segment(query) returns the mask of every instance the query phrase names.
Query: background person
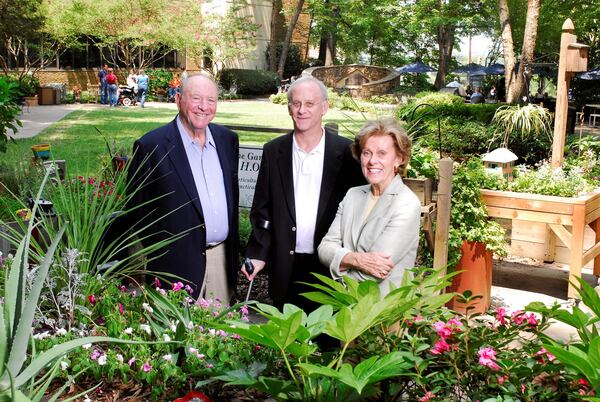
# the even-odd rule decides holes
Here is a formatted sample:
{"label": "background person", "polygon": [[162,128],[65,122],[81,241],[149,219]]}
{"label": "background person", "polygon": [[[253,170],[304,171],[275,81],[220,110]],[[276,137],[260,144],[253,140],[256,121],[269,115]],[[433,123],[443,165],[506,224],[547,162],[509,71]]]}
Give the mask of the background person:
{"label": "background person", "polygon": [[108,104],[108,85],[106,81],[106,76],[108,73],[108,68],[106,64],[104,64],[98,73],[100,100],[101,104]]}
{"label": "background person", "polygon": [[174,74],[171,80],[170,79],[169,96],[169,100],[173,99],[174,101],[175,95],[175,94],[179,92],[179,89],[181,82],[178,74]]}
{"label": "background person", "polygon": [[149,83],[149,78],[146,74],[144,70],[140,70],[138,77],[137,75],[138,93],[138,97],[140,102],[140,106],[143,108],[145,107],[145,103],[146,95],[148,89]]}
{"label": "background person", "polygon": [[370,121],[358,132],[353,148],[354,156],[360,160],[362,172],[369,184],[350,189],[340,204],[335,218],[328,232],[318,247],[318,254],[321,262],[329,267],[332,277],[336,280],[346,275],[360,281],[371,279],[378,282],[382,296],[389,292],[391,282],[398,288],[406,269],[414,267],[418,245],[421,208],[420,200],[403,182],[400,175],[405,170],[411,155],[411,142],[405,131],[398,126],[394,119]]}
{"label": "background person", "polygon": [[339,203],[348,189],[363,182],[359,166],[353,158],[350,149],[351,141],[325,130],[322,126],[322,119],[328,109],[327,89],[322,82],[312,77],[305,77],[295,81],[287,91],[288,111],[293,120],[294,130],[265,144],[250,216],[252,227],[246,255],[251,259],[256,271],[250,276],[242,266],[242,271],[250,281],[267,265],[269,270],[269,293],[275,305],[280,308],[286,303],[292,303],[308,311],[317,306],[299,294],[313,289],[297,282],[318,282],[311,273],[328,274],[328,269],[319,262],[316,249],[333,220]]}
{"label": "background person", "polygon": [[116,107],[118,103],[118,79],[114,73],[112,68],[108,68],[108,72],[106,76],[106,81],[108,86],[109,106]]}
{"label": "background person", "polygon": [[138,91],[137,79],[137,76],[134,71],[133,69],[130,69],[128,75],[126,79],[127,86],[133,90],[135,95]]}
{"label": "background person", "polygon": [[181,93],[175,94],[179,114],[173,121],[148,133],[135,142],[133,159],[129,171],[129,188],[140,188],[133,196],[129,209],[138,206],[131,213],[129,221],[139,227],[148,224],[148,228],[143,231],[142,242],[155,243],[174,235],[186,232],[184,236],[151,256],[148,265],[149,270],[177,275],[194,286],[194,297],[214,297],[229,303],[237,277],[239,258],[239,226],[238,217],[239,195],[237,170],[238,166],[239,144],[237,135],[227,128],[211,123],[216,113],[218,94],[216,83],[208,76],[193,75],[182,82]]}

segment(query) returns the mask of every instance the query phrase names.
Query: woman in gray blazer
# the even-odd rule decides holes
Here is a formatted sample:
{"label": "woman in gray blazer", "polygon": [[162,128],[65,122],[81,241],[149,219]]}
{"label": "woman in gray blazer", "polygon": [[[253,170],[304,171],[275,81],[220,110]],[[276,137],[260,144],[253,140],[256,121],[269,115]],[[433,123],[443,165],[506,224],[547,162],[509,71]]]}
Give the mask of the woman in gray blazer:
{"label": "woman in gray blazer", "polygon": [[339,206],[336,217],[318,248],[319,258],[324,265],[328,266],[334,279],[348,276],[360,281],[369,280],[378,281],[382,296],[390,292],[390,284],[399,285],[405,270],[414,266],[418,244],[421,206],[418,198],[403,182],[400,176],[405,170],[411,155],[411,141],[405,132],[393,118],[368,122],[357,135],[353,147],[354,156],[360,160],[362,172],[369,184],[351,188]]}

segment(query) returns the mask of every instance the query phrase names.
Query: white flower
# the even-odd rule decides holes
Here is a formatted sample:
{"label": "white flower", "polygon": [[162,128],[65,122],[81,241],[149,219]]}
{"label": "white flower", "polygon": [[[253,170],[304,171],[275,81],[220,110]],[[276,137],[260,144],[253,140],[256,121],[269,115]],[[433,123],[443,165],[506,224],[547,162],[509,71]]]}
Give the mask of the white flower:
{"label": "white flower", "polygon": [[84,402],[91,402],[91,400],[86,393],[85,396]]}
{"label": "white flower", "polygon": [[64,361],[61,361],[60,364],[62,370],[65,371],[69,366],[68,362]]}
{"label": "white flower", "polygon": [[44,332],[33,335],[33,337],[34,339],[41,340],[46,338],[50,336],[49,332],[48,331],[44,331]]}
{"label": "white flower", "polygon": [[167,354],[163,356],[163,359],[168,362],[171,363],[172,363],[172,356],[171,354]]}
{"label": "white flower", "polygon": [[149,313],[153,313],[153,308],[147,303],[142,303],[142,305],[143,309],[149,312]]}
{"label": "white flower", "polygon": [[214,335],[216,334],[216,330],[211,328],[210,330],[209,328],[209,333],[210,335]]}
{"label": "white flower", "polygon": [[92,344],[91,343],[87,343],[87,344],[82,345],[83,349],[87,349],[86,350],[90,348],[91,348]]}
{"label": "white flower", "polygon": [[189,330],[193,330],[194,326],[194,323],[191,321],[190,321],[187,326],[188,331]]}
{"label": "white flower", "polygon": [[107,362],[107,358],[106,354],[102,354],[97,360],[97,363],[102,366],[106,364]]}
{"label": "white flower", "polygon": [[175,324],[171,324],[170,327],[170,328],[172,332],[176,332],[176,330],[177,326]]}
{"label": "white flower", "polygon": [[63,328],[59,328],[56,332],[56,335],[61,336],[63,336],[67,334],[67,330]]}
{"label": "white flower", "polygon": [[163,333],[163,338],[165,342],[170,342],[171,340],[170,336],[169,335],[165,333],[164,335]]}
{"label": "white flower", "polygon": [[197,354],[198,350],[198,349],[191,347],[190,346],[188,350],[189,352],[189,353],[193,354]]}
{"label": "white flower", "polygon": [[123,363],[124,362],[124,358],[121,354],[117,354],[116,356],[116,360],[120,363]]}
{"label": "white flower", "polygon": [[133,330],[131,327],[129,327],[125,329],[124,332],[124,333],[129,335],[132,334]]}
{"label": "white flower", "polygon": [[145,331],[149,336],[151,334],[151,330],[149,325],[145,324],[140,324],[139,328],[140,328],[141,331]]}

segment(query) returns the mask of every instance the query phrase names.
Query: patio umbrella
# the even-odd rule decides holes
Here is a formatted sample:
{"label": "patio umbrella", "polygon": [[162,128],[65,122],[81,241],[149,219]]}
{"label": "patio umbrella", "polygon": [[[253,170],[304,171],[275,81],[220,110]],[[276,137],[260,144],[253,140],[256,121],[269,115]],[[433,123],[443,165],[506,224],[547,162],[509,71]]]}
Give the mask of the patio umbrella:
{"label": "patio umbrella", "polygon": [[484,68],[483,72],[484,71],[486,75],[503,75],[505,71],[505,68],[503,64],[498,63],[494,63]]}
{"label": "patio umbrella", "polygon": [[403,67],[396,68],[396,71],[402,74],[403,73],[421,73],[436,72],[437,70],[419,61],[414,63],[413,63],[402,66]]}
{"label": "patio umbrella", "polygon": [[584,80],[600,80],[600,67],[594,69],[577,75],[576,78]]}
{"label": "patio umbrella", "polygon": [[484,69],[485,67],[479,64],[475,63],[469,63],[469,64],[462,66],[459,67],[452,72],[455,73],[466,73],[472,75],[485,75]]}
{"label": "patio umbrella", "polygon": [[453,88],[459,88],[463,86],[460,82],[456,81],[452,81],[446,85],[446,87]]}
{"label": "patio umbrella", "polygon": [[[556,66],[552,63],[533,63],[531,67],[531,74],[535,75],[544,76],[552,76],[556,74],[555,68]],[[519,70],[520,62],[515,63],[514,71],[515,75]]]}

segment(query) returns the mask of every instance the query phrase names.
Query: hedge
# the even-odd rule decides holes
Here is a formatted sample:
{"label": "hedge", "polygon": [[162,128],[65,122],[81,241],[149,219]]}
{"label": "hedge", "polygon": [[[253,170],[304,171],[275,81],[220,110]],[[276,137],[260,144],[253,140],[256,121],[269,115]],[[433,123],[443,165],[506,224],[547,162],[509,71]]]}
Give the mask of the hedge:
{"label": "hedge", "polygon": [[233,69],[223,69],[219,76],[219,84],[226,90],[232,91],[230,90],[235,86],[237,94],[246,95],[262,95],[277,92],[277,74],[273,72],[265,70]]}

